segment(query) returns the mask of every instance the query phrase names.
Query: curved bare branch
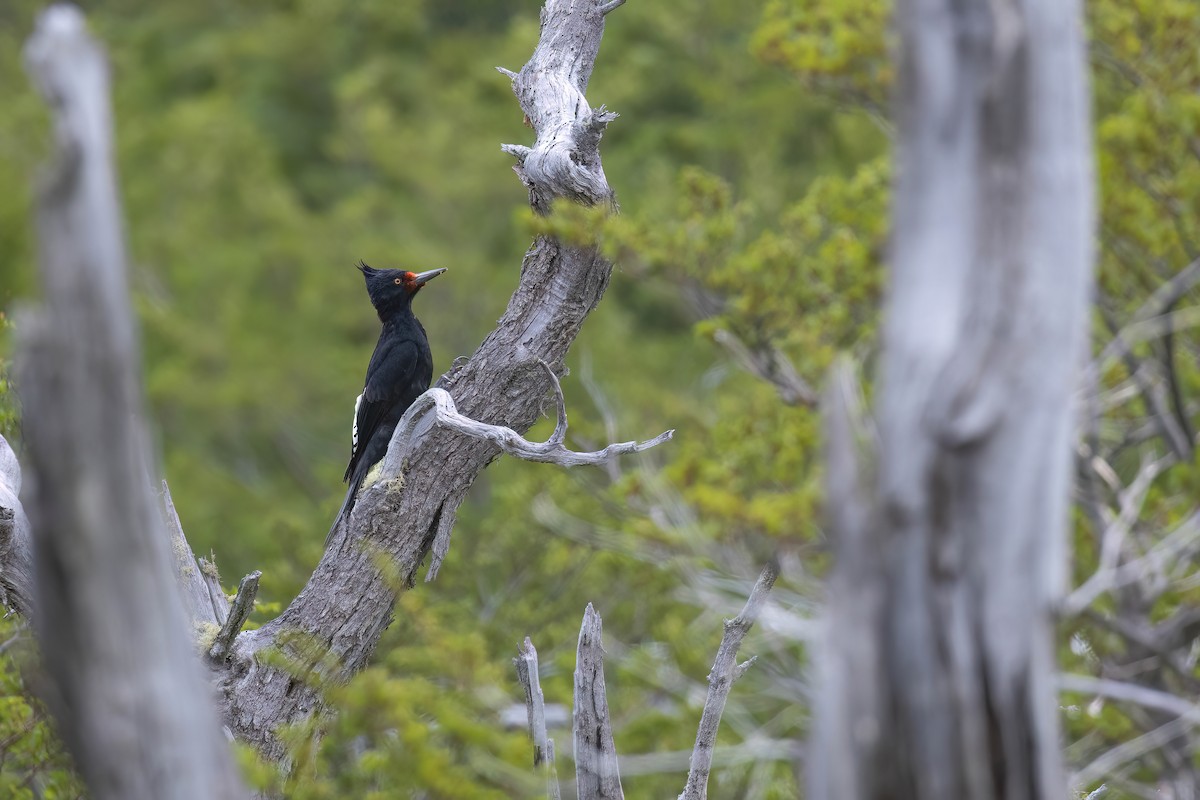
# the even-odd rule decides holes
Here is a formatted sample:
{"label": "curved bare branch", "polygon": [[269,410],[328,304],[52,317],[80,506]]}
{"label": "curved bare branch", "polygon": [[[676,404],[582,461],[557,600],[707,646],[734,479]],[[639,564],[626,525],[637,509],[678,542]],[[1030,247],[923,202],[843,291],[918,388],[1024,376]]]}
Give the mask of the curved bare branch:
{"label": "curved bare branch", "polygon": [[613,443],[598,451],[584,452],[570,451],[563,443],[567,429],[565,403],[558,378],[546,362],[538,361],[547,371],[556,396],[557,418],[556,428],[547,441],[542,443],[531,442],[509,427],[481,422],[459,413],[451,394],[439,388],[432,388],[416,400],[399,424],[382,471],[386,474],[398,474],[401,470],[404,457],[413,440],[430,429],[429,412],[433,412],[433,424],[493,444],[505,453],[523,460],[554,464],[565,467],[603,465],[615,456],[641,452],[670,440],[675,431],[669,430],[650,440]]}

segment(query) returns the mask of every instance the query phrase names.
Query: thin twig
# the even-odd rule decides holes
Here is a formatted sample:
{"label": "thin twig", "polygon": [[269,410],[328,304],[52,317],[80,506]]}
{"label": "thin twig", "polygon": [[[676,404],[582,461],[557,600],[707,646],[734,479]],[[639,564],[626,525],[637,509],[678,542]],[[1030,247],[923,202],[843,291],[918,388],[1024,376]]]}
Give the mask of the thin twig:
{"label": "thin twig", "polygon": [[1118,493],[1119,511],[1117,517],[1109,522],[1101,537],[1101,548],[1099,564],[1092,576],[1068,596],[1063,606],[1064,613],[1069,616],[1077,614],[1112,587],[1111,583],[1117,569],[1125,540],[1138,517],[1153,482],[1176,459],[1170,454],[1159,459],[1144,461],[1138,473],[1128,487]]}
{"label": "thin twig", "polygon": [[1077,786],[1086,785],[1112,772],[1119,767],[1167,744],[1178,737],[1183,735],[1196,724],[1195,721],[1183,718],[1177,718],[1145,734],[1109,750],[1072,775],[1071,782]]}
{"label": "thin twig", "polygon": [[1069,616],[1077,613],[1086,607],[1101,594],[1139,580],[1149,568],[1160,566],[1168,559],[1188,551],[1200,538],[1200,512],[1195,512],[1181,523],[1178,527],[1141,557],[1123,564],[1107,572],[1102,577],[1097,573],[1063,601],[1063,613]]}
{"label": "thin twig", "polygon": [[762,571],[742,611],[736,618],[725,622],[723,638],[708,678],[709,688],[692,756],[686,786],[679,800],[704,800],[707,795],[707,786],[720,721],[733,681],[746,671],[753,659],[741,665],[737,665],[737,654],[742,642],[758,617],[779,574],[779,561],[773,557]]}
{"label": "thin twig", "polygon": [[429,583],[436,579],[445,557],[448,553],[451,538],[456,518],[458,506],[466,493],[454,493],[447,497],[437,515],[436,522],[436,529],[430,550],[430,563],[424,580]]}
{"label": "thin twig", "polygon": [[[1176,353],[1174,329],[1169,316],[1168,318],[1168,329],[1163,339],[1163,363],[1165,370],[1172,410],[1188,444],[1190,455],[1195,439],[1195,434],[1188,416],[1183,392],[1176,365]],[[1173,306],[1168,306],[1167,311],[1173,310]]]}
{"label": "thin twig", "polygon": [[1159,286],[1134,314],[1133,321],[1140,321],[1159,315],[1173,307],[1200,279],[1200,259],[1196,259],[1179,271],[1169,280]]}
{"label": "thin twig", "polygon": [[[1123,349],[1143,341],[1147,341],[1163,337],[1169,332],[1177,332],[1183,329],[1200,325],[1200,306],[1191,305],[1184,308],[1170,311],[1158,310],[1152,315],[1141,317],[1139,311],[1134,318],[1118,331],[1114,328],[1114,337],[1103,349],[1100,354],[1092,363],[1090,369],[1100,371],[1107,363],[1121,355]],[[1190,289],[1200,271],[1189,274],[1191,280],[1185,289]]]}
{"label": "thin twig", "polygon": [[1200,689],[1200,683],[1192,674],[1192,670],[1181,663],[1169,644],[1162,641],[1160,636],[1153,631],[1141,629],[1119,617],[1109,616],[1092,608],[1085,608],[1082,613],[1083,617],[1109,631],[1125,639],[1130,643],[1139,647],[1158,658],[1162,665],[1169,669],[1192,690]]}
{"label": "thin twig", "polygon": [[[797,740],[777,739],[762,735],[752,735],[737,745],[719,745],[714,754],[714,765],[724,768],[730,768],[774,762],[795,764],[803,759],[803,743]],[[692,755],[692,750],[675,750],[619,756],[621,774],[628,777],[646,775],[661,775],[665,773],[682,773],[689,765]]]}
{"label": "thin twig", "polygon": [[1079,458],[1079,471],[1082,478],[1082,506],[1092,523],[1098,545],[1102,545],[1101,534],[1109,528],[1105,520],[1106,510],[1097,474],[1091,465],[1092,459],[1098,459],[1101,451],[1100,425],[1101,415],[1100,377],[1096,370],[1084,370],[1082,377],[1083,396],[1079,424],[1077,451]]}
{"label": "thin twig", "polygon": [[556,425],[554,431],[546,442],[559,445],[563,443],[567,430],[567,417],[565,400],[558,377],[548,363],[539,358],[538,363],[544,369],[552,383],[555,395],[556,413]]}
{"label": "thin twig", "polygon": [[714,335],[715,341],[727,350],[745,370],[775,386],[785,404],[815,407],[818,400],[817,393],[799,374],[787,356],[774,346],[767,344],[752,348],[734,333],[725,329],[718,329]]}
{"label": "thin twig", "polygon": [[1181,460],[1189,460],[1192,446],[1168,406],[1161,387],[1142,371],[1140,361],[1110,315],[1100,308],[1101,314],[1114,336],[1112,343],[1124,362],[1131,376],[1138,384],[1148,411],[1160,427],[1165,442]]}
{"label": "thin twig", "polygon": [[0,655],[23,639],[25,633],[29,627],[28,623],[20,623],[17,627],[12,636],[3,642],[0,642]]}
{"label": "thin twig", "polygon": [[[591,358],[585,351],[579,373],[580,380],[584,388],[603,421],[607,440],[611,441],[615,439],[617,434],[617,425],[616,416],[611,404],[593,374]],[[622,476],[621,468],[617,460],[610,460],[605,466],[610,481],[616,483]]]}
{"label": "thin twig", "polygon": [[1112,772],[1118,767],[1151,751],[1162,747],[1186,733],[1190,728],[1200,725],[1200,707],[1172,694],[1135,684],[1077,674],[1064,674],[1059,676],[1058,681],[1061,690],[1103,696],[1114,700],[1131,703],[1149,709],[1175,715],[1175,719],[1135,739],[1125,742],[1101,755],[1071,777],[1074,785],[1085,785]]}
{"label": "thin twig", "polygon": [[1192,722],[1200,724],[1200,706],[1172,694],[1136,684],[1085,675],[1070,673],[1058,675],[1058,683],[1061,690],[1086,694],[1094,694],[1152,709],[1169,713]]}
{"label": "thin twig", "polygon": [[1200,634],[1200,608],[1184,608],[1171,617],[1154,626],[1154,632],[1156,639],[1162,642],[1163,646],[1170,649],[1185,648]]}

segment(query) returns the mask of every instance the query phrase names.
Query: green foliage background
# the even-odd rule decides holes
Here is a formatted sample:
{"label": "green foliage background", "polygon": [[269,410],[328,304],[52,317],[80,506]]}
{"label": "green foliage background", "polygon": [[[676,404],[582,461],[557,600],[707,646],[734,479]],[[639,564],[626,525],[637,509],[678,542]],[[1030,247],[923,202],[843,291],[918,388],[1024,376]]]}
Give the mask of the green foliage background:
{"label": "green foliage background", "polygon": [[[299,766],[287,785],[243,752],[249,776],[295,797],[512,797],[536,793],[523,731],[503,731],[498,712],[521,698],[509,659],[526,633],[540,646],[547,701],[569,704],[576,634],[583,605],[592,600],[603,616],[618,750],[629,755],[689,750],[722,617],[734,614],[764,555],[781,547],[801,564],[777,595],[794,618],[805,617],[821,567],[819,422],[813,409],[783,403],[773,386],[740,370],[713,339],[725,330],[753,348],[778,348],[814,386],[838,353],[849,353],[870,373],[882,286],[889,167],[887,4],[879,0],[703,0],[683,4],[629,3],[611,16],[588,96],[620,112],[601,148],[623,215],[603,228],[618,265],[608,296],[575,345],[565,386],[576,445],[678,431],[675,442],[610,474],[501,461],[488,469],[467,499],[440,579],[404,594],[372,668],[330,696],[339,710],[316,748],[311,727],[293,732]],[[193,546],[216,554],[228,585],[250,569],[263,569],[260,618],[288,601],[308,577],[340,499],[351,409],[378,329],[353,263],[451,269],[416,301],[440,371],[474,350],[507,303],[534,224],[499,143],[531,139],[498,65],[519,69],[536,43],[538,2],[270,0],[256,3],[113,0],[83,4],[112,58],[119,162],[151,406],[164,470]],[[1197,22],[1193,3],[1093,0],[1088,7],[1093,30],[1104,228],[1142,263],[1179,268],[1198,221],[1170,208],[1200,207],[1200,159],[1187,160],[1200,124]],[[762,743],[799,741],[807,719],[801,638],[781,625],[746,642],[763,660],[734,691],[721,741],[752,755],[714,774],[715,797],[793,797],[799,790],[793,764]],[[0,7],[0,240],[0,309],[37,296],[28,188],[48,141],[45,113],[20,69],[19,48],[41,3],[13,0]],[[16,669],[19,658],[0,653],[0,786],[20,797],[74,797],[80,792]],[[624,780],[630,797],[667,796],[681,789],[686,755]],[[1152,286],[1106,249],[1100,284],[1132,309]],[[0,432],[13,439],[17,412],[0,363]],[[1095,556],[1081,528],[1077,572],[1088,575]],[[0,623],[0,642],[19,630],[13,619]],[[567,730],[556,731],[560,754],[569,752]],[[1113,714],[1112,737],[1129,735]]]}

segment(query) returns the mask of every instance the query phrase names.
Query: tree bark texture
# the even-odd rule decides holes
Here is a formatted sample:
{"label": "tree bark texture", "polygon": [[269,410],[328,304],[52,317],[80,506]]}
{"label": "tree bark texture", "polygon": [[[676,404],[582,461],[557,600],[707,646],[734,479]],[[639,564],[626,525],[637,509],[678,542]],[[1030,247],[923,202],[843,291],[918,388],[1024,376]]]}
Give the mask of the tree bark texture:
{"label": "tree bark texture", "polygon": [[16,456],[8,442],[0,435],[0,606],[7,608],[27,618],[32,618],[34,589],[33,584],[33,555],[29,521],[19,498],[22,480],[20,467]]}
{"label": "tree bark texture", "polygon": [[619,774],[618,759],[607,701],[603,666],[602,619],[590,603],[585,610],[578,641],[576,666],[574,677],[573,727],[574,731],[573,750],[576,769],[576,787],[579,800],[623,800],[624,796]]}
{"label": "tree bark texture", "polygon": [[212,701],[211,687],[195,654],[181,596],[171,571],[168,539],[148,477],[153,471],[142,396],[137,338],[128,296],[125,250],[112,156],[107,64],[99,46],[87,35],[82,14],[74,6],[54,6],[42,14],[26,49],[27,68],[53,111],[57,152],[38,189],[37,222],[45,305],[20,317],[17,373],[29,467],[25,497],[33,538],[37,601],[32,615],[51,685],[47,700],[94,799],[225,798],[245,796]]}
{"label": "tree bark texture", "polygon": [[[46,554],[60,572],[45,579],[46,620],[59,619],[77,601],[98,618],[139,625],[143,635],[166,637],[165,627],[194,636],[207,652],[224,719],[234,734],[277,761],[286,755],[275,731],[321,711],[321,686],[363,669],[391,618],[397,591],[414,583],[421,563],[433,552],[427,580],[433,578],[448,547],[457,508],[480,471],[505,449],[561,463],[589,463],[608,454],[635,451],[670,438],[668,433],[647,444],[620,444],[580,459],[561,446],[562,430],[544,446],[509,437],[529,430],[554,392],[568,349],[608,285],[612,265],[593,247],[571,246],[540,236],[525,255],[517,288],[502,318],[471,358],[436,382],[450,402],[424,403],[397,429],[377,483],[364,490],[350,518],[331,532],[328,549],[305,588],[279,617],[257,630],[236,632],[254,599],[255,576],[248,576],[231,610],[213,566],[192,553],[164,483],[159,517],[147,488],[151,474],[136,365],[135,333],[124,276],[124,247],[111,163],[106,71],[97,47],[83,36],[79,13],[60,9],[47,16],[51,29],[30,39],[32,70],[60,115],[60,160],[44,184],[42,233],[49,314],[27,320],[21,379],[33,465],[32,529],[93,525],[105,530],[121,526],[140,544],[126,548],[59,548]],[[584,95],[609,12],[622,0],[548,0],[542,14],[541,39],[520,74],[504,71],[537,136],[533,147],[505,145],[537,211],[547,213],[558,198],[588,204],[613,202],[597,150],[604,127],[617,115],[589,106]],[[21,477],[6,445],[0,455],[0,583],[7,604],[26,613],[34,605],[27,528],[17,494]],[[162,603],[129,607],[73,598],[50,587],[77,577],[64,571],[87,565],[94,574],[126,569],[146,582],[127,581],[126,588]],[[446,409],[498,428],[452,426]],[[78,482],[80,494],[69,504],[51,507],[49,491],[70,493]],[[86,473],[85,453],[103,453],[104,475]],[[284,671],[260,658],[269,649],[293,665]],[[104,402],[68,408],[62,405],[100,391]],[[168,587],[172,556],[178,591]],[[175,659],[164,638],[157,652]],[[125,675],[139,674],[130,662]]]}
{"label": "tree bark texture", "polygon": [[836,547],[809,774],[813,798],[1029,799],[1062,797],[1053,654],[1053,609],[1062,592],[1073,422],[1072,396],[1085,352],[1093,247],[1092,161],[1081,11],[1077,0],[900,0],[896,14],[899,35],[898,140],[891,271],[876,419],[877,451],[871,476],[856,454],[867,435],[852,409],[853,389],[842,375],[831,382],[828,432],[830,524]]}
{"label": "tree bark texture", "polygon": [[519,650],[518,657],[513,659],[520,685],[524,689],[528,722],[528,729],[534,748],[534,768],[540,768],[545,778],[547,800],[561,800],[561,791],[555,761],[555,748],[553,740],[548,737],[544,696],[541,688],[537,652],[530,638],[526,636]]}
{"label": "tree bark texture", "polygon": [[[285,751],[273,732],[281,725],[297,721],[319,709],[322,666],[311,656],[313,647],[332,656],[337,666],[324,678],[343,679],[363,668],[391,618],[398,584],[411,585],[431,547],[436,557],[445,552],[457,509],[477,475],[501,450],[493,443],[432,425],[399,426],[383,465],[381,480],[361,495],[347,524],[332,532],[329,547],[305,588],[280,616],[257,630],[239,634],[220,673],[227,720],[238,737],[256,744],[268,757],[281,758]],[[538,237],[524,258],[518,287],[497,326],[468,361],[439,379],[436,386],[449,392],[462,415],[525,433],[540,416],[553,387],[541,361],[561,375],[566,352],[607,287],[612,267],[594,248],[568,246],[550,238]],[[612,194],[604,177],[597,149],[604,124],[612,117],[587,105],[584,94],[603,33],[605,6],[597,0],[548,0],[542,14],[541,39],[531,59],[512,80],[515,93],[538,138],[532,148],[505,147],[519,152],[517,170],[538,209],[545,211],[556,197],[589,203],[611,200]],[[257,656],[272,647],[312,668],[308,676],[281,672]]]}

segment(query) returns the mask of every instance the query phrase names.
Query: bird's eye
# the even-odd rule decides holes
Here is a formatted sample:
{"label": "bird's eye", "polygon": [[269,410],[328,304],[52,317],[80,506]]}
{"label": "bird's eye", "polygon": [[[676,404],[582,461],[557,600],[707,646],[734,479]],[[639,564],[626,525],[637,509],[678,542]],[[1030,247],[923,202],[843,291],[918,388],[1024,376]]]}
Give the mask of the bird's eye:
{"label": "bird's eye", "polygon": [[401,278],[395,278],[394,281],[395,284],[399,285],[403,282]]}

